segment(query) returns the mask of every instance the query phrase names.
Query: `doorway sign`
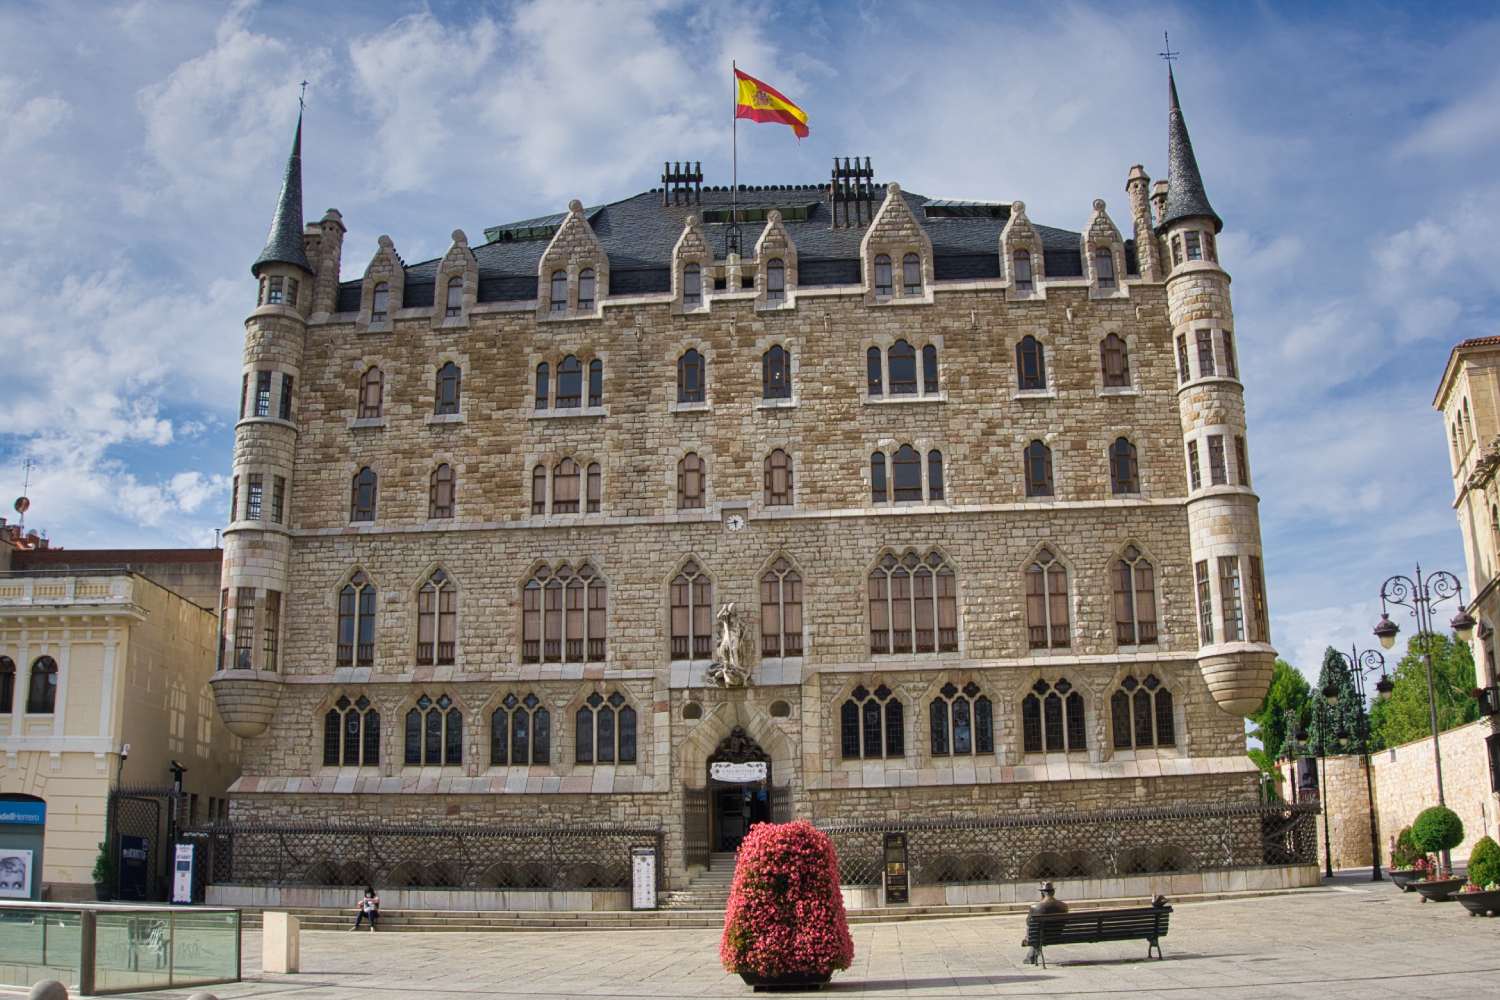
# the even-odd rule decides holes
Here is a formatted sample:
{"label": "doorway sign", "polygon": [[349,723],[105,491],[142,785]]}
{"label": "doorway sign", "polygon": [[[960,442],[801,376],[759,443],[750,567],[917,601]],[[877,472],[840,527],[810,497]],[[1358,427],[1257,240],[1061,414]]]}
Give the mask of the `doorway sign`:
{"label": "doorway sign", "polygon": [[731,762],[721,762],[710,763],[710,777],[717,782],[744,784],[765,781],[768,774],[768,765],[765,761]]}

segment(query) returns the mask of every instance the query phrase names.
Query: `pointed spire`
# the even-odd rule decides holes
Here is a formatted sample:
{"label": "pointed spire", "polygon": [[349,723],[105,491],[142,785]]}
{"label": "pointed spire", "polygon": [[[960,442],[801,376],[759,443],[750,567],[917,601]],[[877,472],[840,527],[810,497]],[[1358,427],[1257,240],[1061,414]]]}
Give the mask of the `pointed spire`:
{"label": "pointed spire", "polygon": [[1159,232],[1172,222],[1191,217],[1206,217],[1213,221],[1216,233],[1222,230],[1222,222],[1213,209],[1207,197],[1179,102],[1175,79],[1169,63],[1169,180],[1167,203],[1158,227]]}
{"label": "pointed spire", "polygon": [[270,263],[284,263],[299,266],[311,275],[312,269],[304,252],[302,235],[303,225],[301,170],[301,147],[302,115],[299,111],[294,141],[286,166],[280,195],[266,245],[252,266],[252,274],[257,276],[262,265]]}

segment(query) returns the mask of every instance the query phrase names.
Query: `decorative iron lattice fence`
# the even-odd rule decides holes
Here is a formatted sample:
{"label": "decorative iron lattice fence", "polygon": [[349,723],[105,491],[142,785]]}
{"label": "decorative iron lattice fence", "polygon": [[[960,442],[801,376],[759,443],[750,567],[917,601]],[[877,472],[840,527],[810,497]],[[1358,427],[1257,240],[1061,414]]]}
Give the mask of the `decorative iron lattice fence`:
{"label": "decorative iron lattice fence", "polygon": [[1317,864],[1316,805],[1251,806],[1033,815],[961,821],[819,825],[836,843],[843,885],[875,885],[880,881],[883,834],[898,831],[908,834],[908,868],[913,884],[932,884],[1121,876],[1271,865]]}
{"label": "decorative iron lattice fence", "polygon": [[221,825],[185,831],[180,840],[199,845],[200,863],[213,883],[400,888],[537,889],[575,890],[628,888],[631,883],[630,847],[656,846],[659,878],[664,867],[661,831],[645,828],[532,827],[524,830],[456,827],[386,827]]}

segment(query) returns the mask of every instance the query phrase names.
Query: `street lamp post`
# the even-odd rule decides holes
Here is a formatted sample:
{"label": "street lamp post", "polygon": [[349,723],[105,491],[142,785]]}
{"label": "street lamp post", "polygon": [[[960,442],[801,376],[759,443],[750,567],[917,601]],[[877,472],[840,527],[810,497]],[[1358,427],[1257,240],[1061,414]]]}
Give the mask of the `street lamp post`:
{"label": "street lamp post", "polygon": [[[1361,651],[1351,644],[1350,655],[1332,651],[1343,661],[1345,669],[1352,675],[1356,691],[1358,711],[1356,738],[1360,744],[1366,781],[1371,845],[1371,881],[1382,881],[1378,823],[1373,796],[1373,782],[1369,749],[1370,730],[1364,678],[1378,669],[1380,677],[1375,685],[1376,697],[1382,700],[1387,699],[1394,685],[1386,671],[1384,657],[1379,651],[1373,649]],[[1325,703],[1331,707],[1339,701],[1339,692],[1337,683],[1331,682],[1322,692]]]}
{"label": "street lamp post", "polygon": [[[1435,606],[1456,597],[1459,611],[1448,623],[1460,641],[1467,641],[1473,633],[1475,621],[1463,606],[1461,583],[1455,575],[1446,571],[1437,571],[1424,578],[1418,563],[1414,579],[1398,574],[1387,579],[1381,586],[1382,615],[1373,631],[1385,649],[1393,648],[1399,628],[1388,616],[1388,606],[1392,604],[1407,607],[1417,620],[1417,638],[1421,638],[1426,670],[1431,734],[1433,745],[1435,773],[1439,805],[1445,805],[1432,652],[1432,611]],[[1451,868],[1450,852],[1446,849],[1442,853],[1444,868]]]}
{"label": "street lamp post", "polygon": [[1319,780],[1319,799],[1320,809],[1323,815],[1324,835],[1325,873],[1328,878],[1333,878],[1331,853],[1328,786],[1326,776],[1326,762],[1328,735],[1327,731],[1328,707],[1326,703],[1319,706],[1319,711],[1324,723],[1320,727],[1319,754],[1321,773]]}

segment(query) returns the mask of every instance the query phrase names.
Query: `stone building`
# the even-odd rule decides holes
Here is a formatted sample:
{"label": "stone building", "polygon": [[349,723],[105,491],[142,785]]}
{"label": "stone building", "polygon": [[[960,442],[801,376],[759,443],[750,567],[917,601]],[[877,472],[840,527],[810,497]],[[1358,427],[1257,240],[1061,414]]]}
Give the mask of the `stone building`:
{"label": "stone building", "polygon": [[[869,161],[838,161],[828,183],[712,187],[691,164],[667,164],[659,190],[486,229],[481,244],[457,230],[443,258],[409,265],[384,235],[359,280],[340,281],[345,227],[336,209],[303,226],[300,122],[268,243],[252,268],[259,296],[248,318],[222,591],[224,633],[214,687],[220,714],[247,742],[230,814],[238,826],[358,822],[460,829],[606,827],[659,830],[668,883],[734,846],[750,822],[799,814],[825,825],[1256,805],[1259,781],[1246,755],[1242,716],[1258,707],[1274,663],[1228,279],[1173,82],[1168,122],[1169,181],[1127,171],[1124,233],[1097,199],[1074,232],[1033,222],[1022,202],[942,201],[874,182]],[[416,862],[381,876],[400,885],[475,884]],[[307,881],[357,879],[374,869],[337,874],[333,857]],[[1070,874],[1105,874],[1105,866],[1075,856]]]}

